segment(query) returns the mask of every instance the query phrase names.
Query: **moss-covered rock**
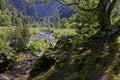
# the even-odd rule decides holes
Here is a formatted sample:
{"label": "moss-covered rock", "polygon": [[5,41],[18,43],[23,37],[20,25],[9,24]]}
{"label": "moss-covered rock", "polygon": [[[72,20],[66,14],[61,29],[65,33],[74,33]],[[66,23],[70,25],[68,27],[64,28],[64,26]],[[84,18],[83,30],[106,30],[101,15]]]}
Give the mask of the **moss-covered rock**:
{"label": "moss-covered rock", "polygon": [[33,68],[30,73],[30,78],[32,78],[39,74],[48,70],[49,70],[50,67],[53,66],[54,62],[55,64],[55,60],[53,58],[44,56],[41,56],[36,62],[34,66],[33,67]]}

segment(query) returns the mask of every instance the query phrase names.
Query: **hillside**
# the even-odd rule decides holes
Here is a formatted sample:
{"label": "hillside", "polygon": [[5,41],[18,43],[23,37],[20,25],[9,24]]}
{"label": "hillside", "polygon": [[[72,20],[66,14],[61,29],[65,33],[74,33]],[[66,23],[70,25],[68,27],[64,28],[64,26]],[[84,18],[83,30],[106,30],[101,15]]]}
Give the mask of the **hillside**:
{"label": "hillside", "polygon": [[[56,46],[58,47],[50,53],[54,54],[54,57],[52,56],[56,61],[56,62],[52,64],[53,63],[49,64],[52,66],[49,68],[43,64],[45,63],[43,58],[41,57],[37,62],[37,67],[33,68],[33,71],[31,71],[31,75],[35,74],[38,76],[33,76],[33,80],[68,80],[119,80],[120,78],[120,57],[119,48],[120,44],[119,43],[120,41],[119,36],[112,36],[113,40],[116,42],[110,45],[106,45],[104,48],[97,45],[96,44],[95,42],[89,43],[84,43],[80,46],[75,49],[69,44],[68,45],[64,43],[61,41],[63,46],[63,44],[65,45],[62,47],[60,48],[61,43],[58,43]],[[101,42],[104,41],[105,38],[101,39],[103,40],[100,40]],[[38,74],[36,71],[39,71],[39,76]],[[91,44],[92,44],[92,46],[88,45]],[[62,48],[63,51],[61,51],[61,48]],[[64,47],[67,46],[66,48]],[[45,70],[40,70],[43,69]],[[59,52],[58,50],[59,48]]]}
{"label": "hillside", "polygon": [[39,0],[43,2],[42,3],[37,0],[0,0],[0,80],[120,80],[120,4],[120,0]]}
{"label": "hillside", "polygon": [[60,3],[56,2],[55,3],[46,5],[47,4],[40,4],[30,5],[24,0],[12,0],[14,6],[23,13],[23,14],[28,15],[32,17],[36,17],[35,16],[37,12],[38,16],[42,17],[46,17],[53,16],[54,15],[54,11],[56,7],[58,9],[60,13],[60,17],[63,18],[69,18],[72,14],[77,13],[69,7],[61,5]]}

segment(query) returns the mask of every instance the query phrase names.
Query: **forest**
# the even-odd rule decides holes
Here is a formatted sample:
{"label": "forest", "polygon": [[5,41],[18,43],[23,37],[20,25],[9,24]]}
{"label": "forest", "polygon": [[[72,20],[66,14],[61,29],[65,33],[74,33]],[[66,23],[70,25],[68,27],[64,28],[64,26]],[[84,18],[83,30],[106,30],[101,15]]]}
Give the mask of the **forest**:
{"label": "forest", "polygon": [[120,80],[120,4],[120,0],[0,0],[0,80]]}

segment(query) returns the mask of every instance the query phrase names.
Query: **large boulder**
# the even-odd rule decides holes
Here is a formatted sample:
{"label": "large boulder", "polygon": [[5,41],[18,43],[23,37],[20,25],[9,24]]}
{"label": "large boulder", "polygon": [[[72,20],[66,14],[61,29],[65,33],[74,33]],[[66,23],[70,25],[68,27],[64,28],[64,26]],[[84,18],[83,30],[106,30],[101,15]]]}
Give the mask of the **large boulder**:
{"label": "large boulder", "polygon": [[4,52],[0,52],[0,73],[2,73],[6,70],[8,70],[12,68],[13,66],[13,62],[12,58],[5,53]]}
{"label": "large boulder", "polygon": [[43,72],[45,72],[51,68],[55,63],[56,62],[52,57],[43,55],[43,56],[40,57],[35,63],[32,70],[31,69],[29,78],[31,79],[38,75],[39,74]]}

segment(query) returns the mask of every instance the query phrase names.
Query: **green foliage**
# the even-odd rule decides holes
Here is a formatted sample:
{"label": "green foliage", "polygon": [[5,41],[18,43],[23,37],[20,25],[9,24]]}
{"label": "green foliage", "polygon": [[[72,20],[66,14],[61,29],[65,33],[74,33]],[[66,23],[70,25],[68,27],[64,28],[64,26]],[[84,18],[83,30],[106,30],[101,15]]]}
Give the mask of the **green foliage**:
{"label": "green foliage", "polygon": [[62,18],[60,21],[61,25],[60,28],[67,28],[65,27],[69,28],[67,24],[69,21],[67,18]]}
{"label": "green foliage", "polygon": [[21,57],[15,53],[11,51],[7,51],[9,52],[7,54],[13,59],[16,64],[17,64],[23,61],[24,59],[25,58]]}
{"label": "green foliage", "polygon": [[22,19],[16,16],[16,17],[13,18],[13,26],[22,26]]}
{"label": "green foliage", "polygon": [[10,41],[9,39],[10,43],[11,41],[11,45],[13,49],[13,50],[18,51],[26,51],[27,49],[27,44],[29,40],[29,29],[26,27],[19,27],[17,28],[13,29],[15,30],[11,30],[11,34],[9,36]]}
{"label": "green foliage", "polygon": [[3,10],[4,10],[6,5],[6,1],[4,0],[0,0],[0,9]]}
{"label": "green foliage", "polygon": [[37,40],[30,43],[28,43],[28,50],[33,51],[45,52],[49,47],[46,42],[45,40],[39,41],[41,40]]}
{"label": "green foliage", "polygon": [[72,15],[73,16],[69,19],[71,20],[67,22],[66,25],[67,28],[71,28],[75,29],[78,34],[80,38],[80,41],[82,41],[86,40],[90,37],[98,32],[99,28],[98,27],[97,16],[94,14],[89,12],[89,13],[83,11],[79,11],[79,13]]}
{"label": "green foliage", "polygon": [[8,46],[7,43],[7,42],[0,38],[0,51],[6,51]]}
{"label": "green foliage", "polygon": [[[75,30],[73,29],[67,29],[69,28],[63,29],[55,29],[53,28],[52,30],[56,37],[58,39],[63,36],[73,36],[77,34]],[[61,31],[62,31],[62,32],[61,33]]]}
{"label": "green foliage", "polygon": [[10,0],[0,0],[0,26],[12,26],[10,25],[15,26],[19,26],[31,24],[29,22],[31,19],[24,15],[24,18],[22,12],[18,11],[12,4],[12,1]]}
{"label": "green foliage", "polygon": [[0,38],[0,51],[4,52],[13,59],[15,63],[18,63],[22,61],[23,59],[24,58],[20,58],[16,53],[13,53],[13,50],[9,48],[8,43],[4,40]]}
{"label": "green foliage", "polygon": [[8,17],[8,15],[4,13],[5,14],[0,13],[0,26],[10,26],[11,24],[11,20],[9,15]]}
{"label": "green foliage", "polygon": [[57,8],[55,8],[54,15],[54,24],[55,28],[60,28],[60,16],[59,12]]}
{"label": "green foliage", "polygon": [[[56,60],[56,64],[54,65],[55,69],[55,70],[50,73],[50,72],[52,68],[51,68],[42,75],[37,76],[34,80],[46,79],[55,80],[85,80],[89,80],[89,79],[93,80],[93,78],[97,78],[96,79],[100,77],[104,77],[105,80],[119,80],[120,66],[120,52],[119,54],[120,48],[120,37],[117,35],[113,41],[115,40],[115,43],[112,44],[112,46],[106,45],[109,46],[108,50],[100,50],[99,47],[92,47],[94,48],[93,50],[89,49],[81,50],[78,51],[74,50],[64,50],[64,52],[60,50],[59,54],[60,52],[63,55],[61,59],[61,57]],[[94,52],[94,50],[97,50],[97,52]],[[60,78],[58,77],[63,76]]]}
{"label": "green foliage", "polygon": [[[87,54],[88,53],[83,53],[83,54],[79,52],[78,55],[76,52],[72,52],[66,51],[65,55],[67,55],[65,58],[60,59],[62,58],[57,59],[56,64],[54,65],[56,70],[55,70],[51,73],[48,72],[52,69],[51,68],[47,71],[46,72],[45,74],[37,76],[35,79],[36,80],[45,79],[58,80],[62,80],[60,79],[65,80],[88,80],[96,75],[100,75],[102,77],[101,75],[105,75],[106,77],[106,75],[110,77],[111,76],[113,72],[112,71],[114,70],[113,66],[116,66],[116,63],[114,63],[115,59],[115,53],[114,55],[112,54],[100,52],[96,53],[93,53],[91,52]],[[61,78],[57,78],[61,76],[62,76]],[[107,80],[106,78],[105,76],[105,80]]]}
{"label": "green foliage", "polygon": [[120,7],[119,3],[120,5],[120,1],[118,1],[115,6],[113,11],[112,12],[111,19],[111,23],[114,24],[120,19]]}
{"label": "green foliage", "polygon": [[81,39],[83,38],[77,34],[75,35],[66,35],[59,38],[58,39],[57,43],[55,45],[54,50],[51,51],[51,53],[57,54],[61,53],[61,52],[66,50],[69,51],[78,47],[84,42],[84,43],[89,41],[87,39],[85,40]]}
{"label": "green foliage", "polygon": [[35,27],[33,28],[39,27],[39,23],[35,21],[34,21],[32,25],[32,27]]}

